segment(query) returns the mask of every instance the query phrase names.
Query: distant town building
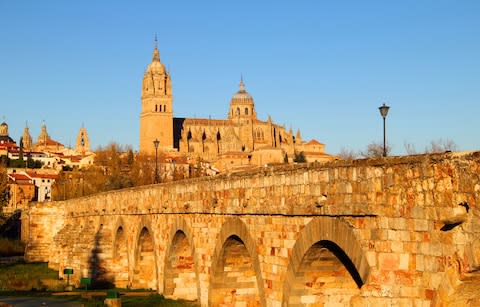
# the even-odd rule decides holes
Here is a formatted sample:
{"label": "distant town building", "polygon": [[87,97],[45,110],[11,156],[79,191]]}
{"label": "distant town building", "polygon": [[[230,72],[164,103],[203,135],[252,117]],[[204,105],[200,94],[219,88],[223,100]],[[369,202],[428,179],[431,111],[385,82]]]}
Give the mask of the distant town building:
{"label": "distant town building", "polygon": [[142,87],[142,104],[140,118],[140,153],[151,155],[155,154],[154,140],[159,140],[158,150],[166,152],[177,152],[182,155],[193,156],[212,163],[220,170],[273,163],[282,163],[287,160],[291,162],[298,152],[302,152],[308,162],[333,160],[332,156],[324,152],[324,144],[314,140],[307,142],[302,141],[299,130],[295,136],[291,130],[277,124],[269,116],[266,121],[258,119],[255,109],[254,99],[247,91],[243,79],[241,78],[238,91],[232,96],[226,119],[184,118],[173,118],[172,86],[170,74],[161,62],[158,48],[155,44],[152,61],[145,70]]}
{"label": "distant town building", "polygon": [[36,142],[33,147],[33,150],[39,151],[56,152],[60,152],[65,149],[65,146],[59,142],[56,141],[51,138],[50,137],[47,132],[47,127],[45,123],[43,123],[41,127],[41,131],[38,137]]}
{"label": "distant town building", "polygon": [[17,147],[16,142],[9,136],[8,127],[7,123],[3,122],[0,125],[0,155],[4,155],[5,154],[10,150]]}
{"label": "distant town building", "polygon": [[31,151],[33,147],[32,137],[31,136],[29,132],[29,128],[27,124],[26,124],[24,128],[23,135],[22,134],[23,146],[24,150],[29,151]]}
{"label": "distant town building", "polygon": [[33,181],[31,177],[24,172],[20,173],[8,173],[9,195],[9,201],[6,207],[2,208],[4,213],[11,213],[21,209],[25,208],[27,204],[35,199],[35,186]]}
{"label": "distant town building", "polygon": [[79,131],[77,136],[76,147],[76,152],[85,155],[85,154],[90,152],[90,145],[88,135],[86,128],[82,126]]}

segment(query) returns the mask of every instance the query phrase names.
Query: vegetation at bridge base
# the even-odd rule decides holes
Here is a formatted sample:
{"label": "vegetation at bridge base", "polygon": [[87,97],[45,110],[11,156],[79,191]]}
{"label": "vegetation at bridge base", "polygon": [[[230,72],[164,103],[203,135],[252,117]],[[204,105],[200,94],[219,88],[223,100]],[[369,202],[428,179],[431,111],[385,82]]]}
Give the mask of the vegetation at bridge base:
{"label": "vegetation at bridge base", "polygon": [[34,291],[57,290],[63,290],[63,281],[58,280],[58,272],[48,268],[47,263],[28,263],[18,262],[16,263],[0,264],[0,294],[4,291]]}
{"label": "vegetation at bridge base", "polygon": [[144,296],[125,296],[121,297],[122,301],[122,306],[140,307],[159,306],[181,307],[196,306],[198,305],[190,302],[181,301],[177,301],[165,299],[162,295],[154,294],[156,295]]}
{"label": "vegetation at bridge base", "polygon": [[[79,302],[86,306],[105,306],[104,301],[107,296],[106,292],[99,290],[89,291],[85,291],[81,289],[75,292],[62,292],[58,293],[58,291],[64,291],[66,284],[65,280],[59,280],[57,271],[48,268],[47,263],[32,263],[16,262],[18,263],[0,264],[0,296],[44,297],[60,298],[69,300],[73,302]],[[178,300],[178,301],[166,299],[161,295],[152,292],[135,290],[119,289],[114,289],[121,293],[122,306],[136,306],[140,307],[145,306],[157,306],[188,307],[197,306],[196,303]]]}

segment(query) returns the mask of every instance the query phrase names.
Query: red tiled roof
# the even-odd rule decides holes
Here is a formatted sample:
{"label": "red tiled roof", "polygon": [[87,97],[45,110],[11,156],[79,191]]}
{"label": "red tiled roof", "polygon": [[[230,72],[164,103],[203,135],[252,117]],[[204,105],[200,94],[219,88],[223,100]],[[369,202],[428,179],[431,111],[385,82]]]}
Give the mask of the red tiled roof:
{"label": "red tiled roof", "polygon": [[54,174],[45,174],[33,172],[28,172],[27,170],[27,173],[30,177],[35,178],[52,179],[57,179],[58,177],[58,175]]}
{"label": "red tiled roof", "polygon": [[42,140],[40,140],[37,144],[37,145],[46,146],[44,145],[48,146],[52,145],[57,146],[62,146],[64,145],[52,139],[47,139],[46,141]]}
{"label": "red tiled roof", "polygon": [[314,139],[310,140],[307,144],[308,145],[325,145],[321,143]]}
{"label": "red tiled roof", "polygon": [[13,173],[9,174],[9,178],[10,176],[14,181],[23,180],[31,180],[31,179],[27,174],[21,173]]}

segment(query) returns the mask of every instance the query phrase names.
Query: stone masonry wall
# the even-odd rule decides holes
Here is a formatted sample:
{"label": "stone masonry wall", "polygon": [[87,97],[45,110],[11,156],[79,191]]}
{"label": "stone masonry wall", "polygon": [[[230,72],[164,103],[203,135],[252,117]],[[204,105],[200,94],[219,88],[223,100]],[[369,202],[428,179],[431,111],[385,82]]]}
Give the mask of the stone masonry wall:
{"label": "stone masonry wall", "polygon": [[[31,237],[27,247],[27,257],[31,260],[49,261],[50,266],[60,270],[66,267],[74,268],[74,282],[85,276],[92,276],[115,283],[125,279],[129,286],[140,276],[161,293],[175,293],[176,298],[198,299],[202,306],[230,305],[289,306],[315,304],[324,300],[347,306],[423,306],[480,305],[480,227],[478,206],[480,199],[480,152],[350,161],[263,168],[257,171],[148,186],[111,192],[64,202],[52,203],[51,207],[33,206],[30,210]],[[145,247],[153,245],[154,268],[147,270],[141,265]],[[224,292],[232,295],[221,302],[211,292],[218,287],[219,280]],[[236,272],[232,267],[236,253],[241,264]],[[121,264],[122,257],[128,259],[127,270]],[[183,261],[186,254],[188,265],[174,265]],[[183,289],[175,289],[176,285],[184,285]],[[227,290],[229,286],[235,285],[235,289]]]}

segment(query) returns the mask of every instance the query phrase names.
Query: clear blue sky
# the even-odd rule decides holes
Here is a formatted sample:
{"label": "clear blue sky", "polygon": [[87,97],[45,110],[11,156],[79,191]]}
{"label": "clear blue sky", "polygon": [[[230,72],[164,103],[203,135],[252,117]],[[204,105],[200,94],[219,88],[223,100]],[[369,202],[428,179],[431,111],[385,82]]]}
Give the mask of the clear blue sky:
{"label": "clear blue sky", "polygon": [[441,138],[454,140],[461,150],[480,149],[479,124],[480,104],[480,1],[409,0],[405,1],[77,1],[0,1],[0,116],[9,124],[10,134],[17,142],[27,120],[34,140],[38,136],[42,120],[46,121],[51,137],[67,145],[74,144],[78,129],[85,124],[94,148],[114,141],[138,148],[141,83],[144,71],[151,60],[154,36],[158,35],[161,60],[171,70],[174,96],[174,113],[176,117],[200,117],[225,118],[231,96],[237,91],[239,79],[242,73],[248,90],[254,97],[258,117],[265,120],[270,114],[275,122],[300,130],[304,139],[314,138],[325,143],[327,152],[338,153],[342,147],[355,150],[364,149],[369,142],[382,140],[382,121],[377,108],[384,102],[391,106],[387,121],[387,134],[394,153],[404,154],[404,142],[413,143],[418,150],[423,150],[430,141]]}

